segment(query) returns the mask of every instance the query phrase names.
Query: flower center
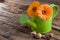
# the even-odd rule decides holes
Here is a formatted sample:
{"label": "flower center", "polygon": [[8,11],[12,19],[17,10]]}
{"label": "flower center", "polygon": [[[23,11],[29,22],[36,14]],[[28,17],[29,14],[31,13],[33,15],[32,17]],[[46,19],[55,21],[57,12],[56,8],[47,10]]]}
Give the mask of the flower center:
{"label": "flower center", "polygon": [[37,8],[35,6],[32,10],[35,12],[36,12]]}
{"label": "flower center", "polygon": [[46,15],[46,11],[44,9],[42,12],[43,15]]}

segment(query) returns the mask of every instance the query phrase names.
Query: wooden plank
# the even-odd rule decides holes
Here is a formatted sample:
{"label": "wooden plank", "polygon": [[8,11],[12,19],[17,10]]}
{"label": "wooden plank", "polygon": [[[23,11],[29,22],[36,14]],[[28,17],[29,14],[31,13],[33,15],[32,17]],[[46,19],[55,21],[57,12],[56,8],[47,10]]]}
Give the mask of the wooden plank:
{"label": "wooden plank", "polygon": [[[36,39],[32,37],[30,33],[31,33],[31,29],[28,26],[25,27],[25,26],[21,26],[19,22],[19,17],[20,17],[21,13],[26,12],[26,9],[27,9],[28,5],[21,5],[21,8],[19,9],[18,7],[17,10],[16,9],[12,7],[12,8],[10,7],[10,8],[7,6],[8,8],[0,6],[0,35],[4,37],[5,36],[6,39],[6,33],[9,32],[8,34],[9,34],[8,36],[9,36],[9,39],[8,40],[17,40],[18,39],[18,40],[40,40],[40,39]],[[53,28],[54,28],[51,33],[53,33],[54,35],[53,38],[51,40],[60,40],[60,31],[57,31],[60,30],[60,26],[58,25],[58,22],[59,22],[57,19],[59,19],[60,18],[60,15],[58,14],[59,16],[57,16],[57,19],[56,18],[54,19],[55,21],[53,22],[53,25],[54,25]],[[19,12],[16,13],[16,11],[20,11],[20,13]],[[41,39],[41,40],[46,40],[46,39]],[[10,10],[10,8],[12,9],[13,8],[13,10]],[[22,9],[23,11],[19,10]],[[56,22],[56,25],[54,23]],[[24,9],[26,7],[26,9]],[[16,10],[15,12],[14,10]],[[44,1],[44,0],[43,0]],[[46,0],[45,1],[46,1]],[[2,5],[2,4],[1,4]],[[4,5],[5,5],[5,4]],[[1,8],[2,7],[2,8]],[[9,9],[8,8],[9,8]],[[8,9],[8,10],[7,9]],[[58,21],[58,22],[57,21]],[[57,26],[56,26],[57,25]]]}

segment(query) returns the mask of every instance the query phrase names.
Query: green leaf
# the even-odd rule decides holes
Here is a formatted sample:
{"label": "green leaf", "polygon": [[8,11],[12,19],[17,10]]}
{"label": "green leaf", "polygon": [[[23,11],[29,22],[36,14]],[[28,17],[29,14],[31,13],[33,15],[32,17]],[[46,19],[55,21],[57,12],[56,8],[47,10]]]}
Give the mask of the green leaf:
{"label": "green leaf", "polygon": [[40,17],[36,16],[33,18],[32,17],[32,21],[36,22],[35,23],[40,21]]}
{"label": "green leaf", "polygon": [[28,21],[26,20],[29,20],[29,18],[27,14],[22,14],[20,17],[19,22],[20,20],[20,24],[24,24]]}
{"label": "green leaf", "polygon": [[40,23],[40,17],[36,16],[33,18],[32,17],[32,22],[33,20],[36,24],[37,25],[41,24]]}

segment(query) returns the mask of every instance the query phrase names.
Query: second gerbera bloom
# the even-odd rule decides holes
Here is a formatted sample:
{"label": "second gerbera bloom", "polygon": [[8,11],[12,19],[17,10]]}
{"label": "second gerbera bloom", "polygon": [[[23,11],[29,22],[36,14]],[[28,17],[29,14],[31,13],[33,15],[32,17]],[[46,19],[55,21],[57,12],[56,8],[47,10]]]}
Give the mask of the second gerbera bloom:
{"label": "second gerbera bloom", "polygon": [[38,15],[41,19],[47,20],[51,17],[53,13],[53,9],[47,4],[43,4],[39,7],[38,7],[37,11]]}

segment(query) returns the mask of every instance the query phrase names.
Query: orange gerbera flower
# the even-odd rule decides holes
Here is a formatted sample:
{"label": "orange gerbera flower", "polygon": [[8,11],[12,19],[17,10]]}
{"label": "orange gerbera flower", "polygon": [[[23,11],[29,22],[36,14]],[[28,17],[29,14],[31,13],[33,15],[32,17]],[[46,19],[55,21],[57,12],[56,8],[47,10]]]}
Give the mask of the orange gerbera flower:
{"label": "orange gerbera flower", "polygon": [[47,20],[51,17],[53,13],[53,9],[47,4],[42,4],[37,10],[38,16],[42,19]]}
{"label": "orange gerbera flower", "polygon": [[36,11],[37,9],[40,5],[41,4],[37,1],[34,1],[34,2],[30,4],[27,10],[28,15],[31,17],[37,16],[38,15]]}

